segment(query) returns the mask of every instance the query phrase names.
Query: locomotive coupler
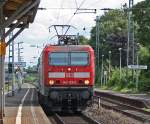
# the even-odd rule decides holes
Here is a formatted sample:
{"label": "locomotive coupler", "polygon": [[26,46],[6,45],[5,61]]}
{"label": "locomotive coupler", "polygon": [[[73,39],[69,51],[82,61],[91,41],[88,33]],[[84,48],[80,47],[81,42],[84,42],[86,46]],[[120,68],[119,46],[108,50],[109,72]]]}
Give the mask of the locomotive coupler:
{"label": "locomotive coupler", "polygon": [[71,100],[72,96],[71,94],[68,94],[68,105],[71,106],[72,98]]}

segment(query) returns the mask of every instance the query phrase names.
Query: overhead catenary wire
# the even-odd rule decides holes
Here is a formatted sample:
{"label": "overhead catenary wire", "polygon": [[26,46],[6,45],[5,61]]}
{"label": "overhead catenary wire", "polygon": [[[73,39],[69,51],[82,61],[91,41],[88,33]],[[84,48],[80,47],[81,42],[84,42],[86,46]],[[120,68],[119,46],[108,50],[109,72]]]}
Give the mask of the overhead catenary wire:
{"label": "overhead catenary wire", "polygon": [[78,8],[78,5],[77,0],[75,0],[76,7]]}
{"label": "overhead catenary wire", "polygon": [[78,9],[77,7],[75,12],[68,21],[67,24],[71,24],[70,23],[77,12],[79,8],[80,9],[83,4],[84,4],[86,0],[83,0],[79,6]]}
{"label": "overhead catenary wire", "polygon": [[[67,23],[68,24],[70,24],[71,20],[72,20],[78,10],[79,9],[80,9],[82,5],[83,5],[86,0],[83,0],[79,6],[78,9],[77,7],[75,12],[71,17]],[[64,35],[66,35],[67,31],[66,31]]]}
{"label": "overhead catenary wire", "polygon": [[[59,9],[59,12],[57,18],[57,22],[59,22],[60,12],[61,14],[61,9]],[[63,8],[63,5],[65,0],[62,0],[61,3],[60,8]]]}
{"label": "overhead catenary wire", "polygon": [[[115,8],[106,8],[102,9],[98,8],[92,8],[88,7],[90,8],[81,8],[79,9],[84,9],[84,10],[88,9],[95,10],[93,9],[101,10],[105,10],[103,9],[107,10],[105,9],[109,10],[107,9],[112,10],[138,10],[143,9],[141,10],[146,10],[150,9],[150,7],[146,7],[134,8],[129,8],[131,9],[127,8],[128,9],[120,8],[121,9]],[[38,10],[75,10],[79,8],[72,8],[74,7],[70,8],[68,7],[56,8],[58,7],[54,8],[56,7],[50,8],[39,7]]]}

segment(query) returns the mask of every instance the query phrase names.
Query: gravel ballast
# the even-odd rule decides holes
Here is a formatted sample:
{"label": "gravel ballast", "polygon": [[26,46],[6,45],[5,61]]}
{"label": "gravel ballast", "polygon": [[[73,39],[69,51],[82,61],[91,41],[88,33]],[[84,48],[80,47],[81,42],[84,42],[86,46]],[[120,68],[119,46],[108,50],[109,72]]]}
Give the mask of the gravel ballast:
{"label": "gravel ballast", "polygon": [[143,123],[136,120],[132,118],[126,116],[122,114],[115,111],[106,109],[102,107],[100,107],[99,109],[97,105],[93,105],[93,106],[86,109],[85,112],[86,114],[94,119],[98,120],[97,121],[102,123],[103,124],[149,124],[147,123]]}

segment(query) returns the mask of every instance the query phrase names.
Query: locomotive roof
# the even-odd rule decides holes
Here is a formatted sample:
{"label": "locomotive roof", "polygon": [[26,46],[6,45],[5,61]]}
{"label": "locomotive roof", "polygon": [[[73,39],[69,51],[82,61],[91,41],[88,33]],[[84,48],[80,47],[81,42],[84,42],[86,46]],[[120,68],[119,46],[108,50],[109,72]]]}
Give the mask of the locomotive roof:
{"label": "locomotive roof", "polygon": [[62,51],[66,52],[69,51],[93,51],[92,47],[89,45],[69,45],[59,46],[53,45],[49,45],[45,47],[44,51],[53,51],[51,52]]}

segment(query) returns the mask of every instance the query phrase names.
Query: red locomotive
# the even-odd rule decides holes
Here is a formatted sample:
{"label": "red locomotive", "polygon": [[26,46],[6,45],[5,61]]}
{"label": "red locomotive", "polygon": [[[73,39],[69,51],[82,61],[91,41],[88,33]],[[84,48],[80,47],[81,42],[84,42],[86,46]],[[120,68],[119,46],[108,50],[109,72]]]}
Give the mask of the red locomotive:
{"label": "red locomotive", "polygon": [[94,79],[95,75],[94,56],[94,52],[92,48],[88,45],[74,45],[54,46],[50,45],[45,47],[42,53],[40,58],[39,71],[40,77],[39,86],[39,90],[38,94],[40,103],[44,104],[47,106],[51,107],[52,110],[57,111],[62,111],[63,109],[82,110],[87,107],[87,105],[91,103],[92,102],[93,92]]}

